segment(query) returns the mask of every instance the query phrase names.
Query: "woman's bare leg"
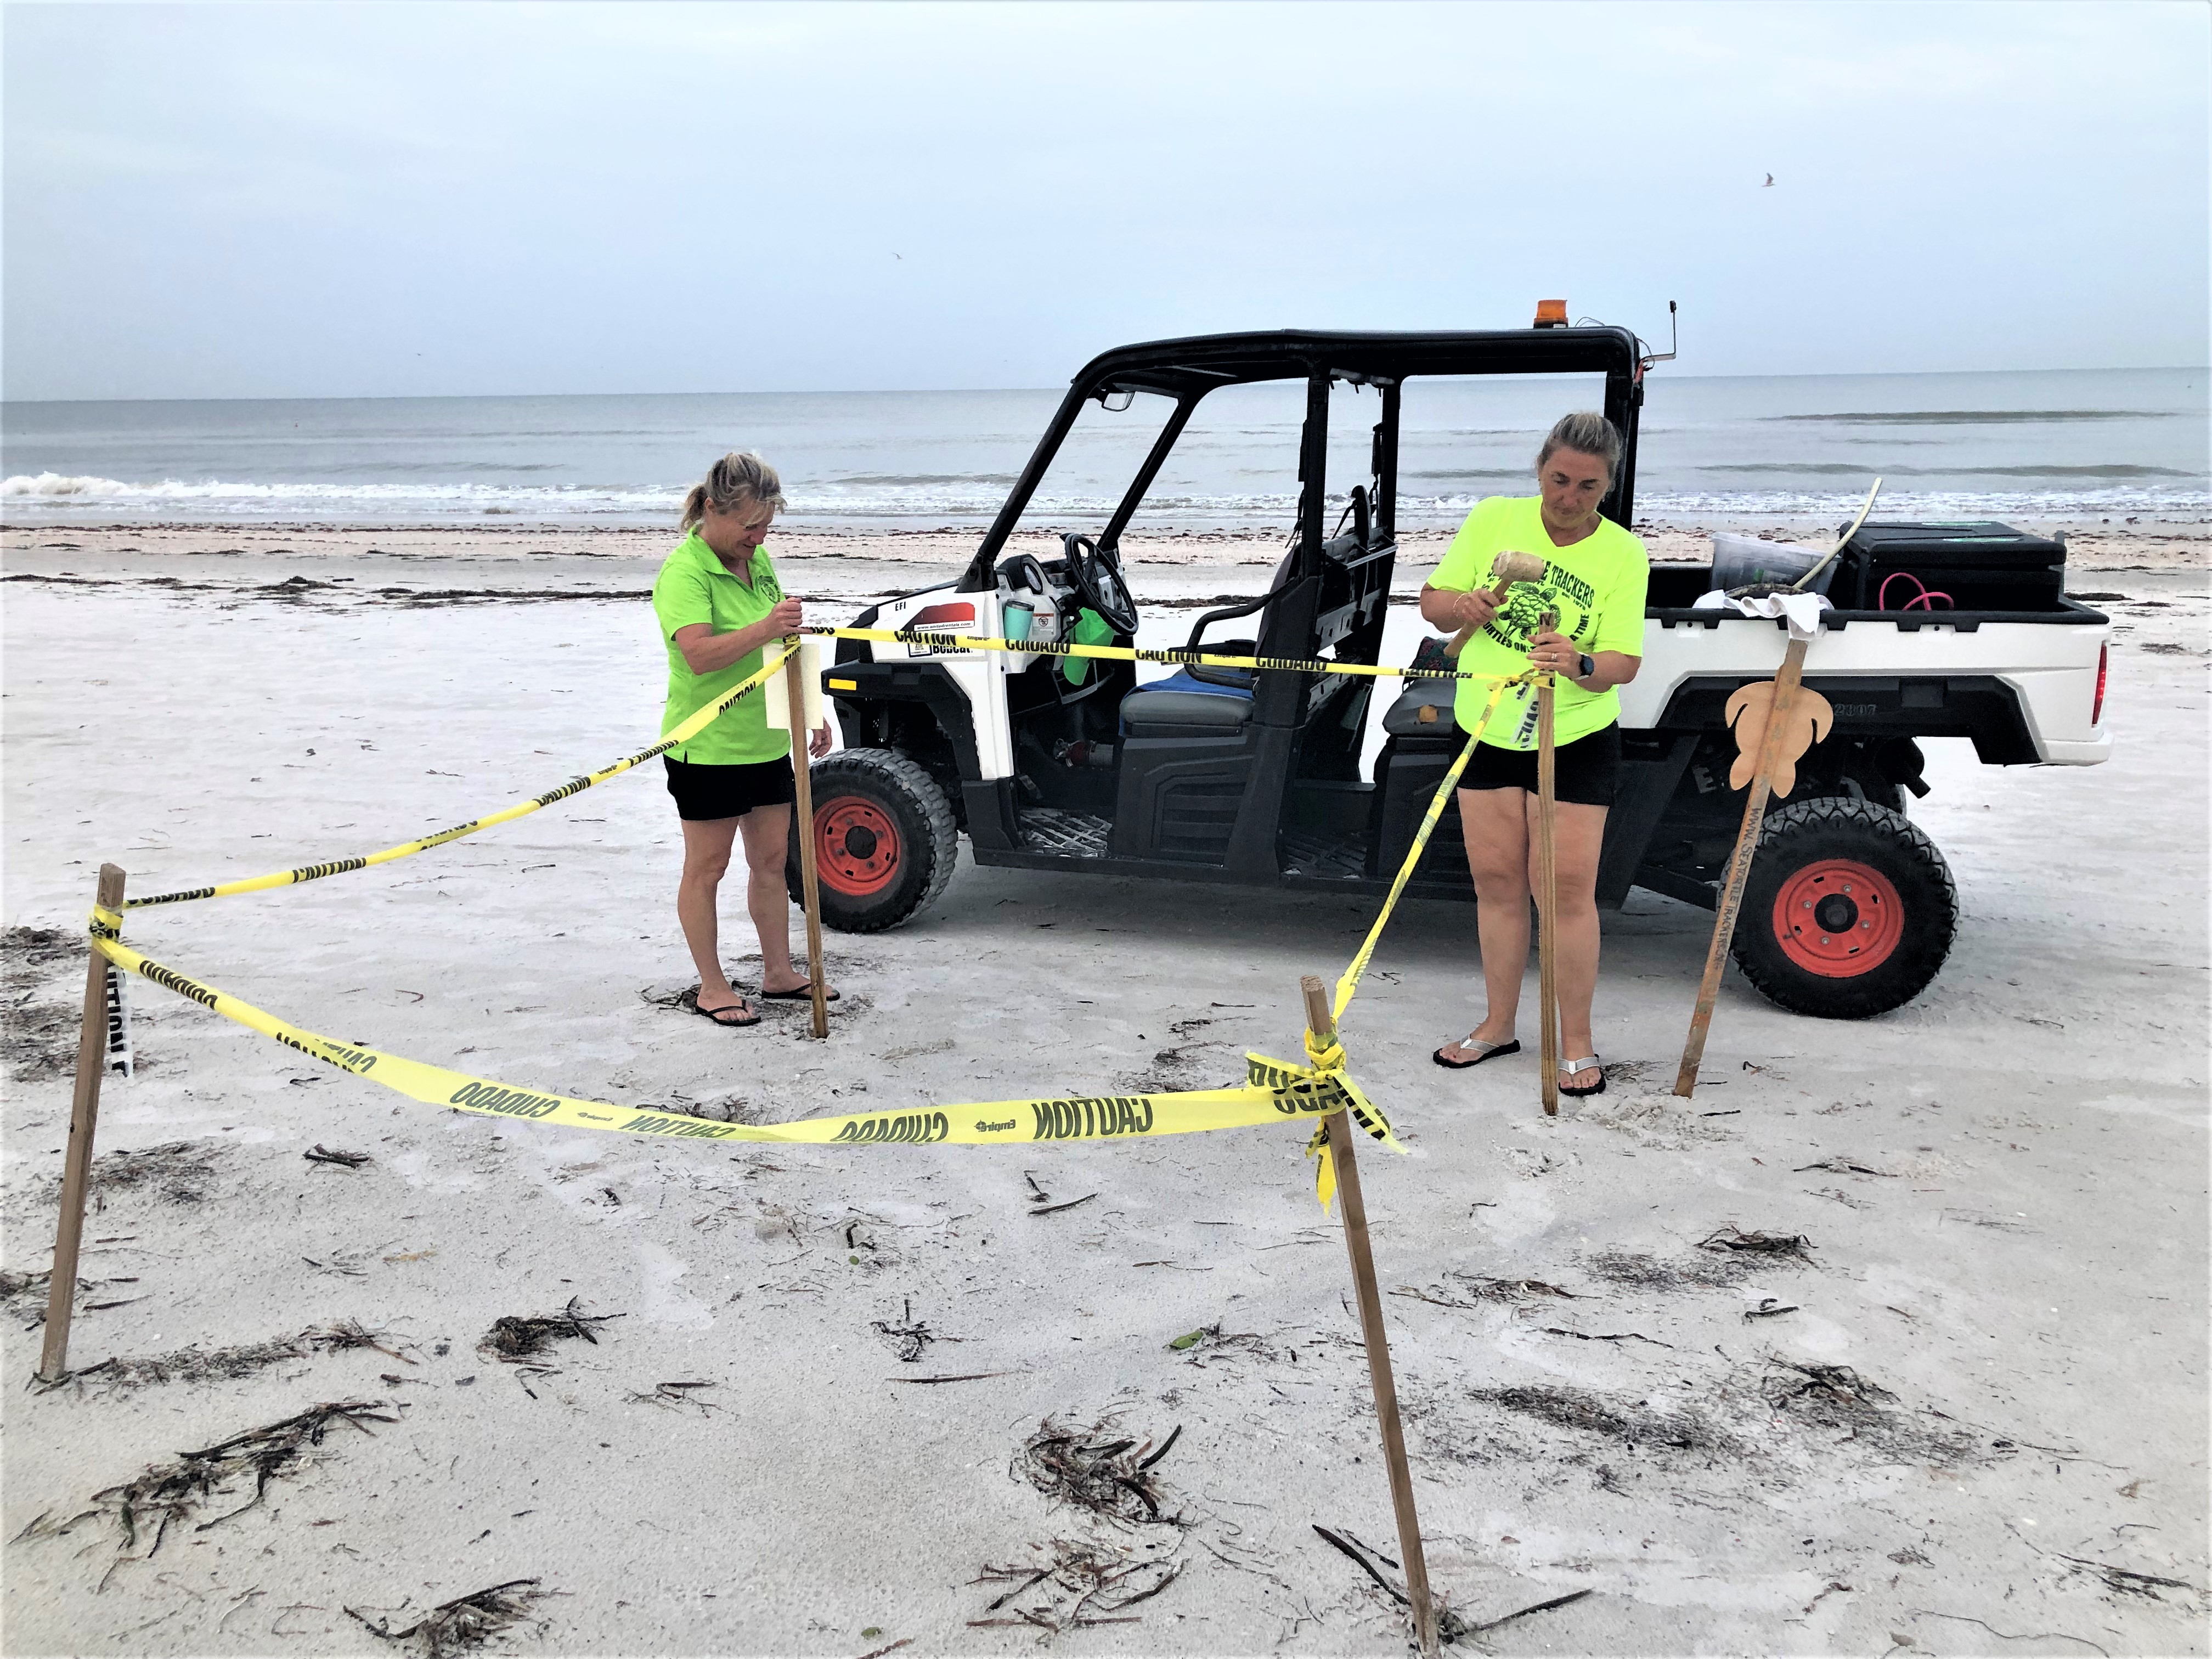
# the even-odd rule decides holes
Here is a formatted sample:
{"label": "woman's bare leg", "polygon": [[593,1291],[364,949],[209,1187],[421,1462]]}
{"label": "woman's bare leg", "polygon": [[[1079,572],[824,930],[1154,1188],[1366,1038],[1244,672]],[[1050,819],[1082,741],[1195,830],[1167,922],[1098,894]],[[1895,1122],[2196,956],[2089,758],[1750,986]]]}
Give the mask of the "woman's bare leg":
{"label": "woman's bare leg", "polygon": [[[1580,803],[1558,802],[1555,808],[1554,866],[1558,896],[1558,915],[1554,939],[1554,969],[1561,1029],[1561,1060],[1582,1058],[1596,1052],[1592,1034],[1591,1012],[1600,953],[1600,927],[1595,899],[1595,884],[1607,808]],[[1522,792],[1529,842],[1526,878],[1530,893],[1538,891],[1535,847],[1537,806],[1535,796]],[[1593,1066],[1564,1078],[1562,1082],[1577,1088],[1595,1086],[1602,1074]]]}
{"label": "woman's bare leg", "polygon": [[720,962],[716,904],[719,886],[729,862],[739,819],[734,817],[712,820],[683,820],[684,858],[678,899],[679,922],[700,976],[699,1006],[708,1012],[741,1006],[744,1000],[729,984]]}
{"label": "woman's bare leg", "polygon": [[1472,1035],[1480,1042],[1501,1043],[1514,1038],[1519,996],[1529,952],[1529,918],[1527,869],[1529,855],[1529,822],[1522,803],[1534,799],[1517,788],[1457,791],[1469,866],[1478,899],[1478,930],[1486,996],[1486,1012]]}
{"label": "woman's bare leg", "polygon": [[790,956],[789,933],[790,903],[786,878],[792,810],[788,805],[757,807],[738,820],[748,869],[748,908],[759,939],[763,964],[763,988],[765,993],[782,993],[803,987],[810,981],[793,969]]}

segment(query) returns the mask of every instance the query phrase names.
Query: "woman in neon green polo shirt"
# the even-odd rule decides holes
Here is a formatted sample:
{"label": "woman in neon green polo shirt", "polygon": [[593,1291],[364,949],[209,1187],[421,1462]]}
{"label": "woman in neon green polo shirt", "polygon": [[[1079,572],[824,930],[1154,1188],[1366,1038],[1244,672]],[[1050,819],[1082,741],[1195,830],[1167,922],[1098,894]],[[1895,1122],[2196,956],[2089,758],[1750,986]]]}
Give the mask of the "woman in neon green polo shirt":
{"label": "woman in neon green polo shirt", "polygon": [[[794,789],[788,733],[767,727],[763,697],[748,696],[664,759],[685,838],[678,905],[679,923],[701,976],[695,1012],[726,1027],[759,1024],[760,1012],[731,986],[719,960],[717,895],[737,841],[742,837],[748,874],[747,905],[758,935],[763,963],[762,994],[770,1000],[801,1000],[811,985],[791,963],[785,868]],[[777,473],[755,454],[732,453],[723,457],[687,495],[681,526],[686,534],[665,559],[653,588],[653,600],[669,664],[664,732],[761,670],[765,645],[796,632],[802,622],[800,601],[785,596],[763,542],[783,498]],[[812,756],[827,754],[831,735],[826,723],[810,736]]]}
{"label": "woman in neon green polo shirt", "polygon": [[[1555,963],[1563,1053],[1560,1093],[1594,1096],[1606,1086],[1591,1031],[1591,1008],[1601,945],[1594,882],[1621,755],[1617,688],[1639,670],[1649,567],[1641,541],[1598,513],[1622,453],[1620,436],[1602,415],[1584,411],[1559,420],[1537,457],[1538,497],[1485,499],[1468,516],[1420,597],[1423,618],[1447,632],[1474,629],[1457,661],[1461,670],[1508,676],[1533,666],[1555,672]],[[1457,1070],[1519,1051],[1514,1024],[1528,953],[1536,781],[1536,700],[1532,687],[1516,687],[1501,701],[1462,778],[1458,796],[1477,908],[1487,1009],[1472,1033],[1437,1050],[1436,1063]],[[1492,591],[1493,559],[1508,550],[1538,555],[1547,562],[1542,579]],[[1471,732],[1489,695],[1486,684],[1461,680],[1455,709],[1462,728]],[[1557,613],[1556,628],[1540,626],[1545,611]]]}

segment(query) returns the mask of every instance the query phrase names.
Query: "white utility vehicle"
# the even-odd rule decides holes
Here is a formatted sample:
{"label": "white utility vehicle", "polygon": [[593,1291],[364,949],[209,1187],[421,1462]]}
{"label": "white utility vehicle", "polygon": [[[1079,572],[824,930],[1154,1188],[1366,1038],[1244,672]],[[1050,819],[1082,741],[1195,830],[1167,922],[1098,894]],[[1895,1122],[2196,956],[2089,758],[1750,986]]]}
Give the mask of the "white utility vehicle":
{"label": "white utility vehicle", "polygon": [[[1139,688],[1131,665],[843,640],[823,678],[848,747],[812,767],[823,919],[848,932],[895,927],[940,894],[964,832],[977,864],[1376,895],[1385,891],[1461,739],[1450,716],[1452,683],[1189,666]],[[1899,1006],[1930,982],[1949,951],[1959,913],[1944,858],[1905,815],[1907,796],[1926,793],[1919,738],[1966,737],[1985,764],[2098,763],[2111,751],[2103,712],[2107,618],[2063,594],[2064,545],[1995,525],[1874,522],[1848,542],[1826,586],[1835,606],[1804,676],[1833,706],[1833,730],[1801,760],[1795,791],[1770,805],[1735,941],[1735,960],[1762,993],[1798,1012],[1857,1018]],[[1638,418],[1652,355],[1625,328],[1540,326],[1525,331],[1411,334],[1274,332],[1204,337],[1127,347],[1097,357],[1076,379],[964,574],[864,611],[857,626],[1001,637],[1132,642],[1139,620],[1120,568],[1118,541],[1201,398],[1221,386],[1295,379],[1308,388],[1293,545],[1268,592],[1200,617],[1187,643],[1224,654],[1376,663],[1393,582],[1400,392],[1418,376],[1603,374],[1606,411],[1626,441],[1606,515],[1632,522]],[[1773,677],[1787,642],[1784,623],[1691,608],[1712,580],[1704,568],[1653,568],[1641,673],[1621,694],[1625,764],[1597,879],[1600,904],[1616,908],[1633,885],[1711,908],[1743,809],[1727,781],[1735,747],[1722,710],[1738,685]],[[1121,501],[1094,536],[1067,534],[1060,559],[1000,556],[1087,399],[1117,407],[1140,392],[1171,400],[1171,410]],[[1325,473],[1330,386],[1345,380],[1380,390],[1369,477],[1332,495]],[[1444,814],[1410,890],[1427,896],[1473,899],[1456,812]],[[1386,734],[1370,771],[1361,760],[1370,720]],[[1210,627],[1249,618],[1238,638],[1208,637]],[[1896,608],[1930,589],[1950,603]]]}

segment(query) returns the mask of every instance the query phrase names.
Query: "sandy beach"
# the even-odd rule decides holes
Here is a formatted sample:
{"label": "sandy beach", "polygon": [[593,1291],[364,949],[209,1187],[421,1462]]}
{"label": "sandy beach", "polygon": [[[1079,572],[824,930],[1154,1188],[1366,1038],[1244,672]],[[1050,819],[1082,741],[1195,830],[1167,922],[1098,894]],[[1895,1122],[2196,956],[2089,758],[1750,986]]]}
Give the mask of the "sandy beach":
{"label": "sandy beach", "polygon": [[[1287,1127],[1040,1150],[726,1146],[554,1132],[415,1105],[139,984],[131,992],[137,1075],[107,1084],[69,1384],[7,1395],[5,1650],[10,1654],[428,1653],[427,1636],[384,1642],[456,1596],[527,1580],[498,1650],[561,1654],[1402,1654],[1406,1627],[1386,1593],[1315,1528],[1398,1554],[1342,1241]],[[1916,1003],[1863,1024],[1792,1018],[1729,976],[1694,1103],[1667,1097],[1711,919],[1640,890],[1608,918],[1597,1017],[1610,1091],[1544,1119],[1531,1056],[1448,1075],[1428,1054],[1469,1024],[1479,986],[1467,907],[1409,906],[1344,1026],[1352,1066],[1413,1153],[1362,1159],[1431,1571],[1472,1652],[2201,1654],[2207,1641],[2207,548],[2203,526],[2071,525],[2072,580],[2114,617],[2108,765],[1997,769],[1939,741],[1914,816],[1950,860],[1965,908],[1958,948]],[[368,851],[531,794],[640,746],[656,731],[664,666],[644,605],[665,531],[11,526],[5,530],[5,1365],[20,1380],[36,1364],[94,872],[112,860],[143,894]],[[827,942],[841,1002],[825,1044],[788,1006],[753,1031],[721,1031],[668,1004],[693,980],[672,912],[679,842],[652,769],[416,860],[291,890],[133,915],[126,937],[160,961],[330,1035],[520,1085],[761,1122],[876,1108],[1226,1083],[1246,1050],[1297,1053],[1299,975],[1338,974],[1372,914],[1363,902],[962,867],[939,903],[897,932]],[[955,572],[973,535],[790,532],[773,544],[786,582],[826,622]],[[259,1502],[248,1462],[161,1537],[128,1543],[111,1492],[186,1453],[349,1401],[354,1408],[274,1460]],[[1207,599],[1258,592],[1279,554],[1272,540],[1198,534],[1128,540],[1133,587],[1169,637]],[[1655,558],[1701,558],[1698,527],[1651,526]],[[1407,538],[1400,596],[1443,550],[1443,534]],[[742,978],[751,937],[726,892],[726,952]],[[1732,1249],[1729,1229],[1800,1245]]]}

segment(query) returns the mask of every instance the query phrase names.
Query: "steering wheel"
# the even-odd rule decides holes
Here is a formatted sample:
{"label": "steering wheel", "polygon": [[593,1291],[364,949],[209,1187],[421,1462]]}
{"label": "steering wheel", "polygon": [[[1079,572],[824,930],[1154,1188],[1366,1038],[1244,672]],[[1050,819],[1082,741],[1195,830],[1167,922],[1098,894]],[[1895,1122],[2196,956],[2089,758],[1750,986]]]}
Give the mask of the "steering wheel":
{"label": "steering wheel", "polygon": [[1070,578],[1080,599],[1118,634],[1134,635],[1139,621],[1137,608],[1127,588],[1116,555],[1109,550],[1102,550],[1089,538],[1071,532],[1062,538],[1065,559]]}

